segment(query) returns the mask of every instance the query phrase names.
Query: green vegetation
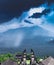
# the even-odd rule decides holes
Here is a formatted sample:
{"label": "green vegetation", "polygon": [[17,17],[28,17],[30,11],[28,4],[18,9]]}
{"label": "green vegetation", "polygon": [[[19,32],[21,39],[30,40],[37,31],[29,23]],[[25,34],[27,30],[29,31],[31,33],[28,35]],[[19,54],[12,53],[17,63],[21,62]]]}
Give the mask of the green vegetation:
{"label": "green vegetation", "polygon": [[14,60],[14,58],[12,54],[8,53],[9,54],[0,54],[0,62],[4,62],[6,60],[10,58],[10,59]]}
{"label": "green vegetation", "polygon": [[[4,62],[5,60],[10,59],[15,61],[19,61],[16,59],[15,60],[15,56],[16,54],[13,54],[9,53],[7,54],[0,54],[0,62]],[[47,58],[49,56],[43,56],[45,57],[40,58],[42,57],[36,57],[36,61],[39,62],[40,62],[40,59],[44,59],[43,60]],[[30,62],[29,58],[30,60],[30,54],[27,54],[27,60],[26,61],[28,65]],[[22,54],[23,53],[19,53],[17,54]],[[20,62],[21,61],[17,62],[20,63]]]}

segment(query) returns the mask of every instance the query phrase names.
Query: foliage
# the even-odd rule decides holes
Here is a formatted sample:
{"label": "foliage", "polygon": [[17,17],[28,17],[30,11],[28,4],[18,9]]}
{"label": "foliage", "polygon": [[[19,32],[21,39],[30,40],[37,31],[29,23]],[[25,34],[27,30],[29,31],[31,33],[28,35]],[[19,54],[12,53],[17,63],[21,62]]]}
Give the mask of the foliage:
{"label": "foliage", "polygon": [[9,58],[12,59],[14,58],[12,54],[8,53],[9,54],[1,54],[0,57],[0,62],[3,62]]}
{"label": "foliage", "polygon": [[[7,53],[9,54],[0,54],[0,62],[4,62],[5,60],[10,59],[15,61],[19,61],[15,59],[15,54]],[[47,58],[49,56],[43,56],[45,57],[40,58],[42,57],[36,57],[36,61],[39,62],[41,58],[42,60],[43,58],[43,60]],[[29,58],[30,60],[30,54],[27,54],[27,62],[28,64],[30,62]],[[23,54],[19,52],[18,54]]]}

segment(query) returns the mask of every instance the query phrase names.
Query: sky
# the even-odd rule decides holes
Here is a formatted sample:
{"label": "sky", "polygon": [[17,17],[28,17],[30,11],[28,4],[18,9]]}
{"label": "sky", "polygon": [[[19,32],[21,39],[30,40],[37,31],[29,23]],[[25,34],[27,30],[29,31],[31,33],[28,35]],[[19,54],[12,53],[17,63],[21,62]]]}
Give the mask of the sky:
{"label": "sky", "polygon": [[26,0],[7,0],[3,1],[5,0],[0,0],[0,23],[6,22],[14,18],[14,17],[18,18],[24,11],[28,11],[30,8],[37,7],[41,5],[46,3],[48,7],[50,5],[54,2],[54,0],[38,0],[40,1],[36,0],[30,0],[32,1],[28,0],[24,1]]}
{"label": "sky", "polygon": [[[8,44],[6,43],[10,42],[10,47],[12,42],[15,42],[13,44],[15,45],[13,46],[18,46],[22,41],[24,39],[27,37],[28,38],[35,37],[37,35],[46,36],[50,36],[54,37],[54,0],[7,0],[3,1],[5,0],[0,0],[0,40],[1,38],[0,43],[2,43],[6,42],[5,43],[6,47]],[[15,32],[16,33],[10,32],[8,31],[13,31],[14,30],[15,31],[16,29],[20,31]],[[10,38],[11,34],[12,36],[10,40]],[[29,35],[30,35],[30,37],[26,36]],[[33,30],[30,32],[29,30]],[[27,29],[24,28],[28,28],[28,31]],[[29,34],[31,33],[31,35]],[[1,42],[3,41],[4,41],[4,42]],[[25,30],[22,30],[23,29]]]}

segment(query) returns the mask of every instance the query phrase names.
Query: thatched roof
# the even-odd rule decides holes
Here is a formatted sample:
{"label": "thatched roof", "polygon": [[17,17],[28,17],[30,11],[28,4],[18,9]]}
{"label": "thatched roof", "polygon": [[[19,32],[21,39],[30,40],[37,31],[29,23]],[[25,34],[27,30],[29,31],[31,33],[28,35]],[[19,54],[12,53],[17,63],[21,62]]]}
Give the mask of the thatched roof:
{"label": "thatched roof", "polygon": [[12,60],[9,59],[4,62],[0,64],[2,65],[18,65],[17,62],[12,61]]}
{"label": "thatched roof", "polygon": [[52,58],[51,56],[41,62],[42,64],[43,65],[54,65],[54,58]]}

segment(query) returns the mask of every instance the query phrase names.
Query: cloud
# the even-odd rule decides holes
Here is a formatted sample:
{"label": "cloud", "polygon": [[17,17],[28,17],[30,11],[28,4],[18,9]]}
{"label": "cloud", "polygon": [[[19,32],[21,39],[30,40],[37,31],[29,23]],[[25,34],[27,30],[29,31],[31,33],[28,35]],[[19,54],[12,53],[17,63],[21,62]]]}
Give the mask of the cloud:
{"label": "cloud", "polygon": [[[12,19],[10,21],[0,24],[0,33],[2,33],[2,35],[0,34],[2,36],[2,39],[0,40],[0,44],[3,41],[3,43],[5,43],[4,45],[6,46],[9,46],[12,47],[12,46],[20,46],[21,43],[26,36],[26,38],[30,38],[38,34],[38,35],[53,36],[54,37],[54,26],[53,26],[54,24],[53,23],[51,24],[52,18],[49,23],[49,19],[53,17],[54,18],[54,14],[53,13],[54,13],[53,8],[50,13],[45,16],[45,15],[42,15],[41,17],[38,18],[29,18],[29,16],[32,16],[33,14],[35,14],[35,13],[42,13],[44,10],[48,8],[46,5],[43,5],[39,7],[30,8],[29,10],[22,13],[21,16],[16,18],[15,17]],[[11,32],[11,33],[9,33],[9,30],[11,30],[12,29],[12,31],[13,31],[13,28],[15,32],[15,29],[19,30],[20,28],[21,32],[20,31],[17,31],[17,33]],[[28,28],[30,30],[31,29],[31,31],[28,31],[27,29],[26,30],[24,30],[25,28]],[[44,31],[47,31],[48,33],[45,33]],[[4,32],[7,32],[7,34],[4,34]],[[35,27],[34,29],[32,27]],[[31,35],[28,37],[28,35]],[[26,20],[27,22],[24,21]],[[24,31],[21,30],[23,29]],[[38,29],[36,27],[38,27]],[[3,37],[3,35],[5,36]],[[31,23],[33,23],[31,24]],[[21,28],[23,28],[21,29]],[[34,30],[36,30],[34,31]],[[42,31],[42,30],[44,30]],[[42,33],[42,32],[44,32]],[[48,34],[48,33],[50,33]],[[4,39],[2,40],[2,39]],[[29,21],[29,22],[28,22]],[[36,29],[37,29],[37,30]],[[8,32],[7,32],[8,31]],[[9,44],[10,43],[10,44]],[[9,45],[8,44],[9,44]],[[13,45],[12,45],[13,44]]]}
{"label": "cloud", "polygon": [[44,7],[40,7],[36,8],[32,8],[30,9],[28,14],[30,15],[28,16],[31,16],[35,13],[42,13],[42,11],[46,8]]}
{"label": "cloud", "polygon": [[31,16],[28,18],[39,18],[44,15],[46,16],[48,16],[46,15],[50,13],[50,9],[46,9],[40,13],[35,13]]}
{"label": "cloud", "polygon": [[30,8],[37,7],[41,6],[43,4],[47,4],[47,6],[50,6],[48,4],[52,4],[54,1],[54,0],[7,0],[3,1],[5,0],[0,0],[0,24],[3,23],[7,22],[14,18],[20,17],[22,13],[29,10]]}
{"label": "cloud", "polygon": [[[43,5],[39,7],[36,7],[36,8],[30,8],[29,11],[23,12],[22,15],[19,18],[14,18],[8,22],[6,23],[4,23],[0,25],[0,33],[2,33],[7,31],[11,29],[16,29],[19,28],[20,29],[20,28],[24,28],[25,27],[39,26],[39,27],[42,27],[43,29],[48,30],[51,33],[52,31],[54,35],[54,32],[53,29],[54,27],[52,27],[52,25],[49,25],[49,23],[48,21],[50,16],[52,17],[53,14],[52,11],[54,12],[53,10],[51,11],[48,15],[45,16],[45,15],[43,15],[40,18],[29,18],[29,16],[32,16],[34,13],[42,13],[46,8],[49,8],[46,5]],[[27,20],[27,22],[24,21]],[[31,24],[31,23],[33,23]],[[28,22],[29,21],[29,22]],[[48,23],[47,23],[48,22]],[[46,23],[47,23],[47,24]],[[52,28],[52,29],[51,28]]]}
{"label": "cloud", "polygon": [[[34,26],[35,19],[37,22],[36,24],[38,24],[39,19],[36,20],[35,18],[33,24],[31,24],[24,22],[27,18],[28,21],[29,18],[28,17],[34,14],[36,12],[40,12],[40,13],[46,8],[44,7],[39,7],[37,8],[32,8],[28,11],[27,12],[23,12],[23,13],[18,19],[16,18],[13,19],[7,23],[4,23],[0,25],[0,33],[7,31],[11,29],[14,29],[24,27],[29,27]],[[30,22],[32,20],[33,21],[31,18]],[[32,11],[32,14],[31,13]]]}
{"label": "cloud", "polygon": [[45,3],[45,0],[30,0],[32,1],[28,0],[24,1],[26,0],[7,0],[3,1],[5,0],[0,0],[0,23],[4,23],[9,21],[14,18],[20,17],[23,12],[27,11],[31,8],[33,7],[37,7]]}
{"label": "cloud", "polygon": [[53,36],[54,38],[54,26],[48,23],[41,25],[38,26],[49,32],[50,33],[49,36]]}

